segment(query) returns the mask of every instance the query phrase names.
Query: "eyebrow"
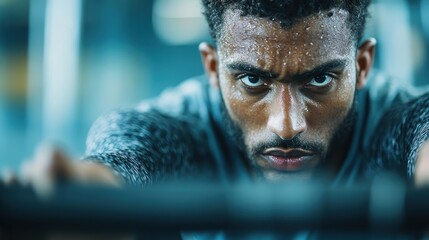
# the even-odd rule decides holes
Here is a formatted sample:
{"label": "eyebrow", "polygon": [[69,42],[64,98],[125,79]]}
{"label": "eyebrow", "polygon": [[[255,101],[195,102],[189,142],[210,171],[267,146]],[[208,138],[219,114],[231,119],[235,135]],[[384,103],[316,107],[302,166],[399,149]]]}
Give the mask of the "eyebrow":
{"label": "eyebrow", "polygon": [[335,59],[321,64],[317,66],[312,69],[305,71],[301,73],[294,74],[293,79],[302,80],[308,79],[318,75],[321,75],[327,72],[334,70],[338,70],[343,69],[348,65],[348,61],[345,59]]}
{"label": "eyebrow", "polygon": [[[334,69],[344,69],[348,64],[347,59],[335,59],[321,64],[309,70],[300,73],[292,74],[291,78],[299,81],[314,77],[315,76],[323,74]],[[234,63],[230,63],[225,66],[230,70],[244,72],[265,78],[277,78],[278,74],[269,71],[247,63],[241,62]]]}
{"label": "eyebrow", "polygon": [[255,66],[247,63],[241,62],[234,62],[236,63],[231,63],[226,65],[226,67],[230,70],[242,72],[244,72],[261,77],[266,78],[276,78],[278,75],[271,72]]}

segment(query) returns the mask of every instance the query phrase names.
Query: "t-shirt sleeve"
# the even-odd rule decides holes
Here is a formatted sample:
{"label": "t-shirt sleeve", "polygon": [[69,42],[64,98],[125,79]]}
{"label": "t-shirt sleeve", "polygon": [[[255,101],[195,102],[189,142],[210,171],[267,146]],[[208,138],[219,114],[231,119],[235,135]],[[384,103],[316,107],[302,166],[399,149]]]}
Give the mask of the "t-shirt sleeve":
{"label": "t-shirt sleeve", "polygon": [[89,133],[87,141],[87,148],[85,160],[101,163],[109,167],[128,184],[138,185],[180,178],[187,178],[195,176],[207,167],[208,160],[203,158],[207,155],[201,150],[206,149],[203,131],[200,131],[199,123],[190,119],[173,117],[155,110],[143,112],[136,110],[123,110],[112,112],[101,117],[95,122]]}
{"label": "t-shirt sleeve", "polygon": [[371,160],[368,164],[367,171],[369,175],[374,175],[381,171],[394,171],[410,179],[414,176],[416,160],[420,148],[424,142],[429,140],[429,92],[406,103],[393,106],[382,118],[372,139],[367,155],[367,159]]}

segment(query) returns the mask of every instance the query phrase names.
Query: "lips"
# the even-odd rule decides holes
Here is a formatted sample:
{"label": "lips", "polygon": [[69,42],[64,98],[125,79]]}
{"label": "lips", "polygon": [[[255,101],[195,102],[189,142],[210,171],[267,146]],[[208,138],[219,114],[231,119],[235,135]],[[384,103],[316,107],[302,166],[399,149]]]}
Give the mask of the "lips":
{"label": "lips", "polygon": [[302,149],[291,149],[273,148],[265,150],[261,156],[268,163],[269,167],[273,168],[277,170],[286,171],[297,171],[305,169],[311,167],[315,165],[318,159],[316,154]]}

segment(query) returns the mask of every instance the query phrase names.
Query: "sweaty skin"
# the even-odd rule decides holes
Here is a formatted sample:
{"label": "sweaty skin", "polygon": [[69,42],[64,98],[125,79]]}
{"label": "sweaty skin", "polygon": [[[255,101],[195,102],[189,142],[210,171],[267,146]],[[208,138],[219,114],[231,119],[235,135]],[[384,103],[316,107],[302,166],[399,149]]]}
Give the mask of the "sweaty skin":
{"label": "sweaty skin", "polygon": [[372,64],[374,42],[365,44],[357,51],[347,21],[348,12],[340,10],[321,13],[307,17],[290,28],[282,28],[279,23],[251,16],[241,16],[238,10],[229,10],[225,13],[222,31],[217,41],[217,51],[207,46],[200,47],[206,69],[213,87],[219,87],[224,101],[228,116],[241,134],[242,141],[251,166],[251,171],[256,175],[261,175],[267,179],[274,180],[293,177],[306,178],[313,176],[316,169],[322,168],[327,171],[335,172],[345,156],[350,138],[350,128],[345,132],[345,122],[351,120],[356,90],[364,86],[367,74]]}

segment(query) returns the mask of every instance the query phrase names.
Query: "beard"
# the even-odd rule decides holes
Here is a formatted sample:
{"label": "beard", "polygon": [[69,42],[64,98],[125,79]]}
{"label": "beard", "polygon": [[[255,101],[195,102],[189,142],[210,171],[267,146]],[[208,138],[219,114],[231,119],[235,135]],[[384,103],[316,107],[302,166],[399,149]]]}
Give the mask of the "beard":
{"label": "beard", "polygon": [[[355,91],[352,105],[345,117],[341,122],[334,130],[328,146],[322,143],[302,139],[299,135],[291,139],[282,139],[278,136],[274,134],[270,138],[262,143],[255,144],[255,146],[249,147],[245,145],[245,137],[242,128],[236,123],[233,120],[229,114],[223,97],[222,92],[220,92],[221,107],[221,111],[226,133],[235,145],[244,159],[248,167],[252,170],[254,174],[261,176],[262,174],[261,170],[256,163],[256,158],[265,150],[269,148],[298,148],[316,153],[319,155],[321,160],[316,169],[320,169],[322,171],[316,171],[315,175],[319,175],[327,165],[336,164],[329,160],[335,157],[338,148],[344,148],[344,143],[348,144],[356,122],[357,114],[357,91]],[[339,159],[341,162],[345,159]],[[343,158],[346,156],[340,156]]]}

